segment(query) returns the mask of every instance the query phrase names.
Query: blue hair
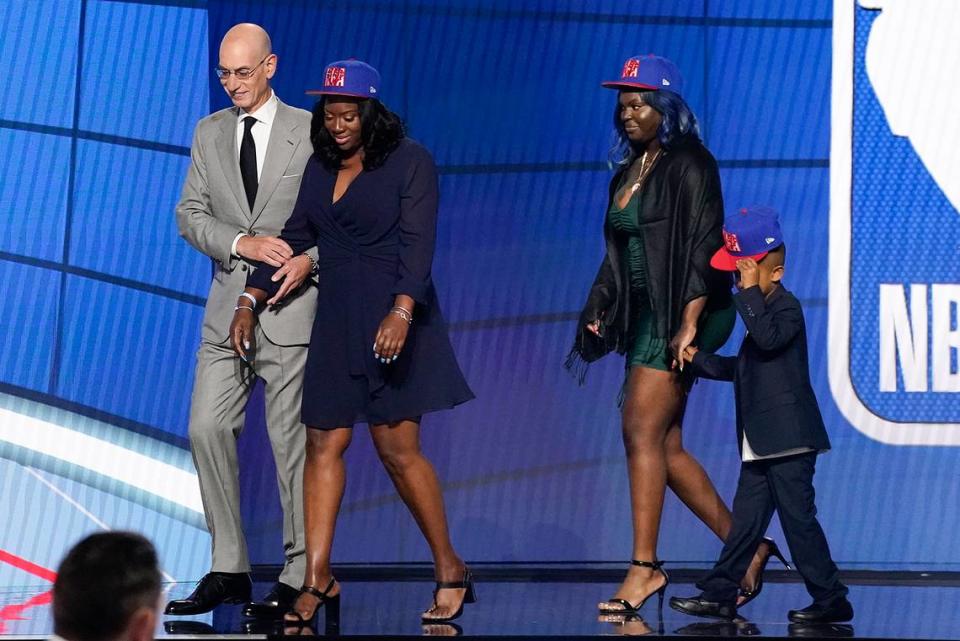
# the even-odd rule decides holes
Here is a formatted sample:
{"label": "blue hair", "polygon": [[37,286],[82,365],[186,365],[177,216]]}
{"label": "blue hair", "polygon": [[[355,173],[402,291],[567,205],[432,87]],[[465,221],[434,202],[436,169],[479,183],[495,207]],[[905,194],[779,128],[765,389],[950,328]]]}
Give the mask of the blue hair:
{"label": "blue hair", "polygon": [[[680,95],[669,90],[639,91],[641,101],[661,114],[662,120],[657,132],[657,136],[662,147],[668,149],[681,139],[691,137],[700,140],[700,131],[697,119],[688,105]],[[626,134],[621,116],[621,107],[618,100],[613,117],[615,132],[614,143],[610,151],[609,157],[612,165],[626,164],[633,159],[633,151]]]}

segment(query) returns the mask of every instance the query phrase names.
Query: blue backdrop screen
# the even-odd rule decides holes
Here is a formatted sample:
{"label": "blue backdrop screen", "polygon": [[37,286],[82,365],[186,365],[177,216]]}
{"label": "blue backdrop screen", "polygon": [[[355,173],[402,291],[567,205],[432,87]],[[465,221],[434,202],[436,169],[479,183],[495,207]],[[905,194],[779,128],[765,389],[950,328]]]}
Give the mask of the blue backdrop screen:
{"label": "blue backdrop screen", "polygon": [[[284,102],[306,108],[327,62],[352,56],[370,62],[383,74],[382,98],[433,153],[441,170],[441,209],[434,275],[457,353],[478,400],[424,420],[424,446],[443,480],[453,536],[464,557],[479,561],[621,561],[630,553],[629,499],[616,401],[625,372],[614,356],[594,365],[583,388],[562,370],[577,314],[603,253],[601,233],[615,93],[598,86],[631,54],[655,52],[673,59],[685,74],[687,99],[699,117],[705,142],[719,160],[727,208],[762,202],[779,208],[790,252],[786,283],[804,302],[814,383],[835,450],[819,460],[818,506],[836,558],[843,567],[957,569],[960,553],[946,538],[960,526],[953,475],[960,460],[949,426],[960,414],[955,390],[905,391],[904,372],[916,377],[906,337],[919,327],[909,284],[956,285],[956,261],[930,259],[956,249],[916,247],[901,265],[886,261],[887,212],[895,206],[921,235],[937,229],[955,245],[957,216],[919,142],[888,127],[891,112],[868,65],[878,11],[843,2],[644,2],[625,14],[622,3],[524,0],[403,2],[14,0],[0,4],[0,56],[32,52],[4,76],[12,90],[0,92],[0,292],[6,304],[0,323],[0,507],[26,518],[25,494],[66,525],[56,542],[37,536],[39,521],[0,529],[0,549],[47,567],[55,566],[65,546],[87,531],[111,526],[144,530],[160,543],[166,571],[177,579],[204,572],[210,557],[186,435],[195,358],[210,263],[178,237],[173,212],[189,160],[189,145],[195,121],[229,103],[213,73],[220,37],[234,22],[255,21],[269,30],[280,61],[274,87]],[[335,545],[336,562],[426,561],[429,552],[360,430],[348,455],[349,483]],[[241,440],[243,506],[253,563],[280,563],[280,515],[260,396],[255,396]],[[691,394],[684,443],[704,464],[723,496],[731,499],[738,470],[731,386],[701,381]],[[664,517],[659,554],[669,560],[707,564],[719,551],[719,541],[671,496]],[[929,313],[931,343],[946,346],[947,375],[934,352],[944,382],[958,370],[954,290],[936,289],[941,311]],[[916,439],[875,420],[937,424],[945,429]],[[0,581],[42,580],[0,564]],[[892,362],[895,390],[877,383]],[[739,326],[725,351],[734,351],[743,334]],[[905,158],[890,175],[889,155]],[[836,268],[846,246],[848,273]]]}

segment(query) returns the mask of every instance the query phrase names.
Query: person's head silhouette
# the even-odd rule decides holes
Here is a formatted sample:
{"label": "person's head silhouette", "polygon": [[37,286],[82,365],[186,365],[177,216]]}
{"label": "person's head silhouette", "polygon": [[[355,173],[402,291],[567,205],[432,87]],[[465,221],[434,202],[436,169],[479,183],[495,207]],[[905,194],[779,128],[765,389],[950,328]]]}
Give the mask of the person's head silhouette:
{"label": "person's head silhouette", "polygon": [[91,535],[76,544],[61,562],[53,590],[54,634],[68,641],[149,641],[153,639],[158,617],[161,588],[161,578],[156,551],[148,540],[137,534],[126,532],[105,532]]}

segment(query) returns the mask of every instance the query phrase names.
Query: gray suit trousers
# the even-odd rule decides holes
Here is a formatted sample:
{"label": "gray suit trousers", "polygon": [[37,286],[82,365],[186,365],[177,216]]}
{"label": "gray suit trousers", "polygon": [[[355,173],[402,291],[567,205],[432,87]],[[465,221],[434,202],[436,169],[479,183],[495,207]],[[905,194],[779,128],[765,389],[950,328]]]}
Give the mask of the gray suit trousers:
{"label": "gray suit trousers", "polygon": [[283,546],[286,561],[279,581],[296,588],[302,585],[305,570],[303,500],[303,468],[305,453],[305,428],[300,422],[302,380],[308,346],[281,346],[270,342],[257,324],[254,359],[251,365],[246,364],[233,351],[228,340],[219,344],[203,341],[198,351],[195,382],[192,396],[189,429],[191,448],[198,475],[207,524],[212,537],[212,572],[250,572],[249,555],[241,524],[237,449],[236,442],[243,428],[245,410],[255,379],[262,378],[265,384],[266,423],[277,469],[277,478],[283,515]]}

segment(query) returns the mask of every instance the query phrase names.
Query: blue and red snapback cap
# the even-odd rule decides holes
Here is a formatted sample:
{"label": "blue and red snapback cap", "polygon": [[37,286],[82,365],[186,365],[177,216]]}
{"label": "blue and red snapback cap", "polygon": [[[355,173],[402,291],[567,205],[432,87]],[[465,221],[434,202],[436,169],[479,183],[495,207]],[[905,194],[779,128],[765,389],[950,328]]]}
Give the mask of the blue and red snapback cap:
{"label": "blue and red snapback cap", "polygon": [[331,63],[325,68],[323,84],[322,88],[307,90],[306,95],[335,95],[365,98],[378,98],[380,86],[380,75],[378,71],[367,63],[354,59],[348,59]]}
{"label": "blue and red snapback cap", "polygon": [[711,259],[710,264],[713,268],[724,271],[737,271],[736,262],[742,259],[749,258],[760,261],[772,250],[783,244],[783,238],[779,222],[779,216],[776,210],[765,206],[743,207],[736,213],[726,217],[723,226],[723,234],[724,246],[717,251]]}
{"label": "blue and red snapback cap", "polygon": [[666,58],[652,54],[634,56],[626,60],[622,67],[619,79],[602,82],[603,87],[620,90],[638,89],[645,90],[668,90],[682,95],[683,80],[679,70],[673,62]]}

